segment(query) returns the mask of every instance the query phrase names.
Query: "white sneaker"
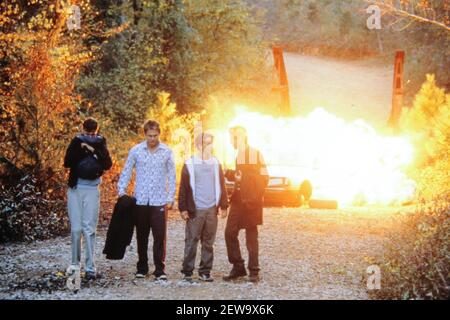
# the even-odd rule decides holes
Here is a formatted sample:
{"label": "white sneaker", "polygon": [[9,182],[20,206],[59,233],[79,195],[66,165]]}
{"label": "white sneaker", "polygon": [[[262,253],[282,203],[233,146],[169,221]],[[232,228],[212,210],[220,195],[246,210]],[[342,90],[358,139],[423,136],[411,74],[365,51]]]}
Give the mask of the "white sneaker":
{"label": "white sneaker", "polygon": [[192,276],[184,274],[183,277],[183,281],[188,282],[192,282],[193,280]]}
{"label": "white sneaker", "polygon": [[155,281],[166,281],[168,280],[166,275],[164,274],[163,274],[159,276],[155,276]]}
{"label": "white sneaker", "polygon": [[136,278],[143,279],[141,278],[146,278],[147,274],[141,273],[142,272],[137,272],[135,275]]}
{"label": "white sneaker", "polygon": [[215,279],[208,274],[203,274],[199,276],[199,280],[205,282],[213,282],[214,280]]}
{"label": "white sneaker", "polygon": [[66,270],[66,275],[69,276],[70,276],[80,271],[80,267],[77,265],[70,265]]}

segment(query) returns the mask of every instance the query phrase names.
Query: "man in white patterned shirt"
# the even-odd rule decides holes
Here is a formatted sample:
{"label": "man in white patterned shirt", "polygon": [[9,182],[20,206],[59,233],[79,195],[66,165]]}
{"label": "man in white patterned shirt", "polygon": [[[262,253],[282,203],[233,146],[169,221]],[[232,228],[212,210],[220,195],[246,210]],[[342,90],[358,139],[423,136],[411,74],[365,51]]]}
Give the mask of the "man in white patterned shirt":
{"label": "man in white patterned shirt", "polygon": [[119,197],[125,195],[134,168],[136,172],[134,195],[136,199],[136,223],[138,254],[139,258],[137,265],[136,277],[143,278],[148,274],[148,244],[150,229],[153,235],[153,257],[155,268],[153,274],[157,280],[167,280],[165,273],[166,235],[167,222],[166,209],[172,209],[175,193],[176,173],[173,152],[169,147],[159,141],[160,133],[160,127],[158,122],[149,119],[144,125],[146,140],[133,147],[130,151],[118,183]]}

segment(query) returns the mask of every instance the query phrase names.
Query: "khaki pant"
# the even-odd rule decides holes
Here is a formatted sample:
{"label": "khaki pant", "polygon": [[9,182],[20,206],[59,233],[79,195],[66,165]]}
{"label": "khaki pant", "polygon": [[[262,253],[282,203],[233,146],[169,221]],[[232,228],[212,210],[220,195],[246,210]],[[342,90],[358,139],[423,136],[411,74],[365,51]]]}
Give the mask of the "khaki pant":
{"label": "khaki pant", "polygon": [[209,275],[212,268],[214,255],[213,250],[218,224],[217,207],[213,207],[205,210],[197,210],[195,214],[195,218],[190,218],[186,225],[186,231],[185,246],[183,266],[182,273],[191,276],[194,271],[197,248],[199,240],[201,240],[201,260],[199,270],[199,275]]}
{"label": "khaki pant", "polygon": [[71,229],[71,247],[72,265],[79,265],[81,258],[81,237],[83,234],[85,245],[86,271],[91,272],[95,272],[94,256],[95,248],[95,238],[99,215],[100,192],[98,187],[81,187],[79,186],[75,189],[69,188],[67,193],[68,205],[68,211]]}

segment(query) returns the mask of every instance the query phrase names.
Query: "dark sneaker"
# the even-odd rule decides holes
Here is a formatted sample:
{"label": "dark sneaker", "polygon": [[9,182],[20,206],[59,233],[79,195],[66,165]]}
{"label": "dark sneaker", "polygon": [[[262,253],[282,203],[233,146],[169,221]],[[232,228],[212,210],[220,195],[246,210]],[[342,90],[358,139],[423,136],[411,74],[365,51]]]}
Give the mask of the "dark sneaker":
{"label": "dark sneaker", "polygon": [[88,281],[97,279],[97,275],[96,272],[90,271],[86,271],[85,274],[85,279],[88,280]]}
{"label": "dark sneaker", "polygon": [[245,268],[234,268],[233,266],[233,268],[228,276],[224,276],[223,279],[225,281],[231,281],[247,275]]}
{"label": "dark sneaker", "polygon": [[141,279],[146,277],[147,275],[147,273],[141,272],[137,272],[135,275],[135,277]]}
{"label": "dark sneaker", "polygon": [[199,279],[200,281],[209,282],[213,282],[214,280],[211,276],[210,274],[201,274],[203,275],[199,275]]}
{"label": "dark sneaker", "polygon": [[163,275],[155,276],[155,281],[166,281],[168,280],[166,275],[165,274],[161,274]]}
{"label": "dark sneaker", "polygon": [[261,280],[261,276],[260,278],[259,274],[252,274],[252,272],[249,276],[249,281],[253,283],[256,283],[260,281]]}

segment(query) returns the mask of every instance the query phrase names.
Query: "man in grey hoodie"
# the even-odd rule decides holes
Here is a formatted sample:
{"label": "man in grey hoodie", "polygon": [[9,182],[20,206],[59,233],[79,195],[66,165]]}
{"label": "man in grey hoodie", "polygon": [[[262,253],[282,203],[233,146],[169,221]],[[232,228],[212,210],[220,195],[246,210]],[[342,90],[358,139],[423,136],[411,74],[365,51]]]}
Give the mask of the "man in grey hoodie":
{"label": "man in grey hoodie", "polygon": [[227,214],[228,199],[222,167],[218,160],[212,155],[213,151],[213,135],[204,132],[195,139],[196,155],[187,160],[182,168],[181,181],[179,189],[179,208],[181,216],[186,222],[186,233],[184,258],[182,272],[186,281],[191,281],[194,268],[197,248],[199,240],[201,240],[201,260],[199,270],[199,280],[209,282],[214,280],[211,276],[211,271],[213,264],[213,247],[215,240],[217,230],[219,209],[221,218],[226,218]]}

